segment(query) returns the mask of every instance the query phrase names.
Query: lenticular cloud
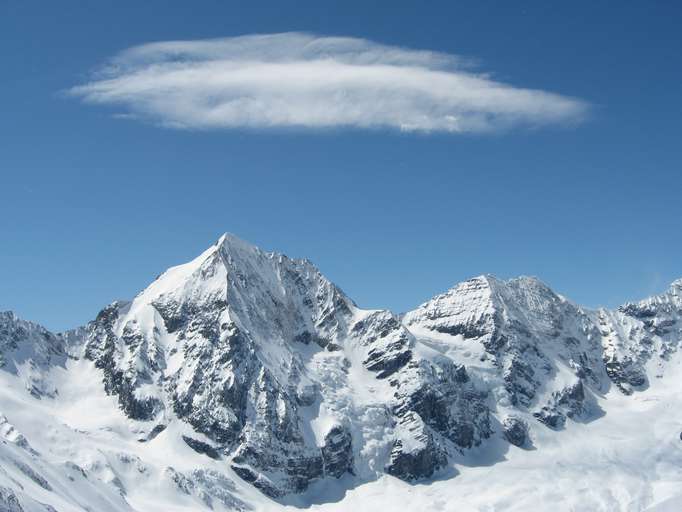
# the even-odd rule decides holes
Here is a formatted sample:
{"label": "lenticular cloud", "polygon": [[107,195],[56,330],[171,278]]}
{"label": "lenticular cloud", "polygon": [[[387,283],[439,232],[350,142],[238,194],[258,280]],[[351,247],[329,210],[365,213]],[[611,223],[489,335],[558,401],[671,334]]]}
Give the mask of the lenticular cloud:
{"label": "lenticular cloud", "polygon": [[361,39],[317,36],[298,32],[268,35],[251,35],[224,39],[151,43],[131,48],[116,56],[87,83],[70,89],[70,93],[89,103],[114,105],[125,109],[122,115],[150,121],[168,127],[195,129],[296,127],[314,129],[335,127],[382,128],[427,132],[483,132],[520,125],[532,126],[579,121],[586,113],[587,105],[579,100],[539,90],[519,88],[492,80],[489,76],[473,72],[456,57],[446,54],[387,46]]}

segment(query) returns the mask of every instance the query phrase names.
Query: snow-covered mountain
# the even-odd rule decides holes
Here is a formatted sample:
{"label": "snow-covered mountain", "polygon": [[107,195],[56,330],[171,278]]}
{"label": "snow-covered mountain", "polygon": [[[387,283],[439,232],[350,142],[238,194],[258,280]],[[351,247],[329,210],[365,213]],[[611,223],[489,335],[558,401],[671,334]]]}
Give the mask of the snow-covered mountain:
{"label": "snow-covered mountain", "polygon": [[682,341],[682,281],[674,282],[665,294],[613,310],[586,310],[552,291],[537,279],[524,277],[506,281],[483,275],[460,284],[399,317],[386,310],[362,310],[311,263],[264,251],[227,234],[193,261],[167,270],[130,302],[114,302],[85,327],[57,335],[8,313],[0,313],[0,511],[101,511],[278,510],[290,507],[372,510],[401,506],[433,510],[508,510],[549,509],[617,510],[674,509],[682,503],[682,406],[676,390],[682,382],[679,345]]}

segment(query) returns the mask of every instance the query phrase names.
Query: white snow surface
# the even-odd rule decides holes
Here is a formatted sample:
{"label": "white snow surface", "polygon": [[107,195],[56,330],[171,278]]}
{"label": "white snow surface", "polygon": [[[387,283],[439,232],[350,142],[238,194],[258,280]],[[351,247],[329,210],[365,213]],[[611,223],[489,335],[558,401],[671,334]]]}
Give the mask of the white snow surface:
{"label": "white snow surface", "polygon": [[[146,341],[145,352],[121,350],[121,367],[144,370],[150,359],[161,361],[160,380],[188,375],[194,370],[178,346],[177,333],[169,333],[154,303],[163,302],[202,304],[217,297],[228,305],[219,318],[222,323],[233,322],[257,340],[258,357],[275,376],[286,383],[293,359],[302,362],[300,387],[320,390],[312,404],[299,408],[306,445],[320,447],[333,426],[346,424],[352,433],[356,473],[316,480],[304,492],[275,500],[266,496],[234,473],[226,459],[214,460],[191,449],[181,438],[184,434],[212,445],[212,441],[176,416],[166,402],[163,418],[166,429],[143,443],[154,423],[127,418],[115,398],[104,391],[101,370],[84,356],[83,329],[57,336],[8,312],[0,315],[0,511],[24,512],[149,512],[217,510],[295,511],[301,508],[317,511],[431,510],[436,511],[682,511],[682,355],[678,349],[682,316],[682,280],[675,281],[667,293],[613,311],[581,309],[531,277],[503,281],[485,275],[460,284],[403,316],[402,325],[415,359],[434,360],[445,358],[465,366],[475,385],[490,390],[491,413],[497,422],[512,414],[529,423],[531,448],[519,448],[505,441],[499,428],[478,446],[451,452],[447,467],[421,482],[407,483],[384,473],[391,446],[404,426],[393,424],[386,413],[394,392],[388,379],[380,379],[363,365],[368,349],[353,332],[354,325],[393,318],[389,312],[361,310],[309,262],[262,251],[230,235],[226,236],[190,263],[171,268],[130,302],[122,306],[114,328],[119,337],[132,326]],[[564,429],[550,430],[532,415],[557,392],[583,381],[593,412],[567,420]],[[504,373],[522,356],[535,368],[537,381],[527,405],[518,405]],[[600,361],[635,361],[646,374],[646,385],[613,385]],[[292,345],[288,340],[304,332],[323,332],[338,349],[326,351],[313,343]],[[135,393],[167,402],[168,398],[154,383],[138,388]],[[495,342],[492,332],[505,335],[509,347],[494,353],[486,347]],[[419,449],[418,441],[405,436],[405,451]],[[588,363],[599,370],[588,376],[576,377]],[[322,302],[306,302],[309,291]],[[341,300],[347,313],[335,312]],[[477,327],[463,332],[462,325]]]}

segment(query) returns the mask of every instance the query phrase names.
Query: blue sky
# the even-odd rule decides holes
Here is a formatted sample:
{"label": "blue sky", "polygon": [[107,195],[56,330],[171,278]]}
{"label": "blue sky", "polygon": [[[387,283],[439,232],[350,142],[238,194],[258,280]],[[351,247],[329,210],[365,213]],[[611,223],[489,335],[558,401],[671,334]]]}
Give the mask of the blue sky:
{"label": "blue sky", "polygon": [[[0,83],[0,230],[0,306],[59,330],[84,323],[112,299],[132,297],[160,272],[201,252],[226,230],[265,248],[311,259],[363,307],[386,307],[403,312],[465,278],[484,273],[507,277],[535,274],[561,293],[587,306],[614,305],[660,291],[682,274],[680,111],[682,8],[678,2],[585,3],[512,2],[294,2],[68,2],[7,1],[0,3],[2,79]],[[199,40],[291,31],[365,39],[370,52],[382,45],[454,55],[462,59],[463,72],[508,87],[510,96],[493,114],[517,101],[517,91],[529,89],[555,94],[544,112],[556,112],[559,100],[576,101],[585,114],[560,113],[555,121],[545,122],[526,105],[507,122],[496,121],[483,132],[464,112],[463,130],[452,133],[437,123],[443,118],[438,98],[427,93],[406,104],[427,129],[404,131],[391,124],[394,104],[367,120],[363,102],[377,103],[364,81],[355,91],[362,107],[347,126],[263,127],[263,118],[244,128],[232,117],[219,120],[232,126],[162,127],[174,105],[161,102],[151,116],[139,99],[127,104],[92,104],[68,90],[100,80],[93,72],[126,49],[158,41]],[[378,120],[385,125],[364,128],[357,125]],[[296,100],[300,86],[294,85],[287,99]],[[293,115],[307,114],[305,102]]]}

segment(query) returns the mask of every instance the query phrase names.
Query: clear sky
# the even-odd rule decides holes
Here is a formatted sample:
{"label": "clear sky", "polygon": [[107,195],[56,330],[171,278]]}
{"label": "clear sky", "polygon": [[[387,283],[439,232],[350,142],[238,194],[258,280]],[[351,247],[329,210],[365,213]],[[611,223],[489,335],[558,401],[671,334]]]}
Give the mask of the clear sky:
{"label": "clear sky", "polygon": [[[682,81],[682,3],[671,1],[627,2],[319,2],[166,2],[55,2],[4,0],[0,4],[0,306],[59,331],[85,322],[113,299],[132,297],[166,268],[193,258],[227,230],[266,249],[311,259],[362,307],[387,307],[401,312],[471,276],[488,272],[503,277],[535,274],[565,296],[588,306],[614,305],[660,291],[682,274],[682,142],[680,85]],[[235,66],[234,39],[209,47],[183,64],[202,74],[174,96],[167,95],[166,76],[151,76],[144,92],[121,90],[137,72],[168,64],[158,52],[141,64],[125,53],[122,66],[104,76],[96,71],[124,50],[153,42],[190,41],[292,31],[349,38],[374,60],[366,68],[322,44],[332,67],[325,73],[289,39],[247,45],[244,51],[265,67],[242,69],[245,82],[233,83],[230,68],[213,83],[213,66]],[[399,49],[429,50],[456,57],[451,63],[432,65],[429,55]],[[272,67],[273,53],[290,59],[293,51],[302,68]],[[233,100],[249,94],[248,115]],[[457,92],[458,81],[474,77],[476,83]],[[230,101],[227,111],[206,109]],[[489,91],[502,83],[500,95]]]}

